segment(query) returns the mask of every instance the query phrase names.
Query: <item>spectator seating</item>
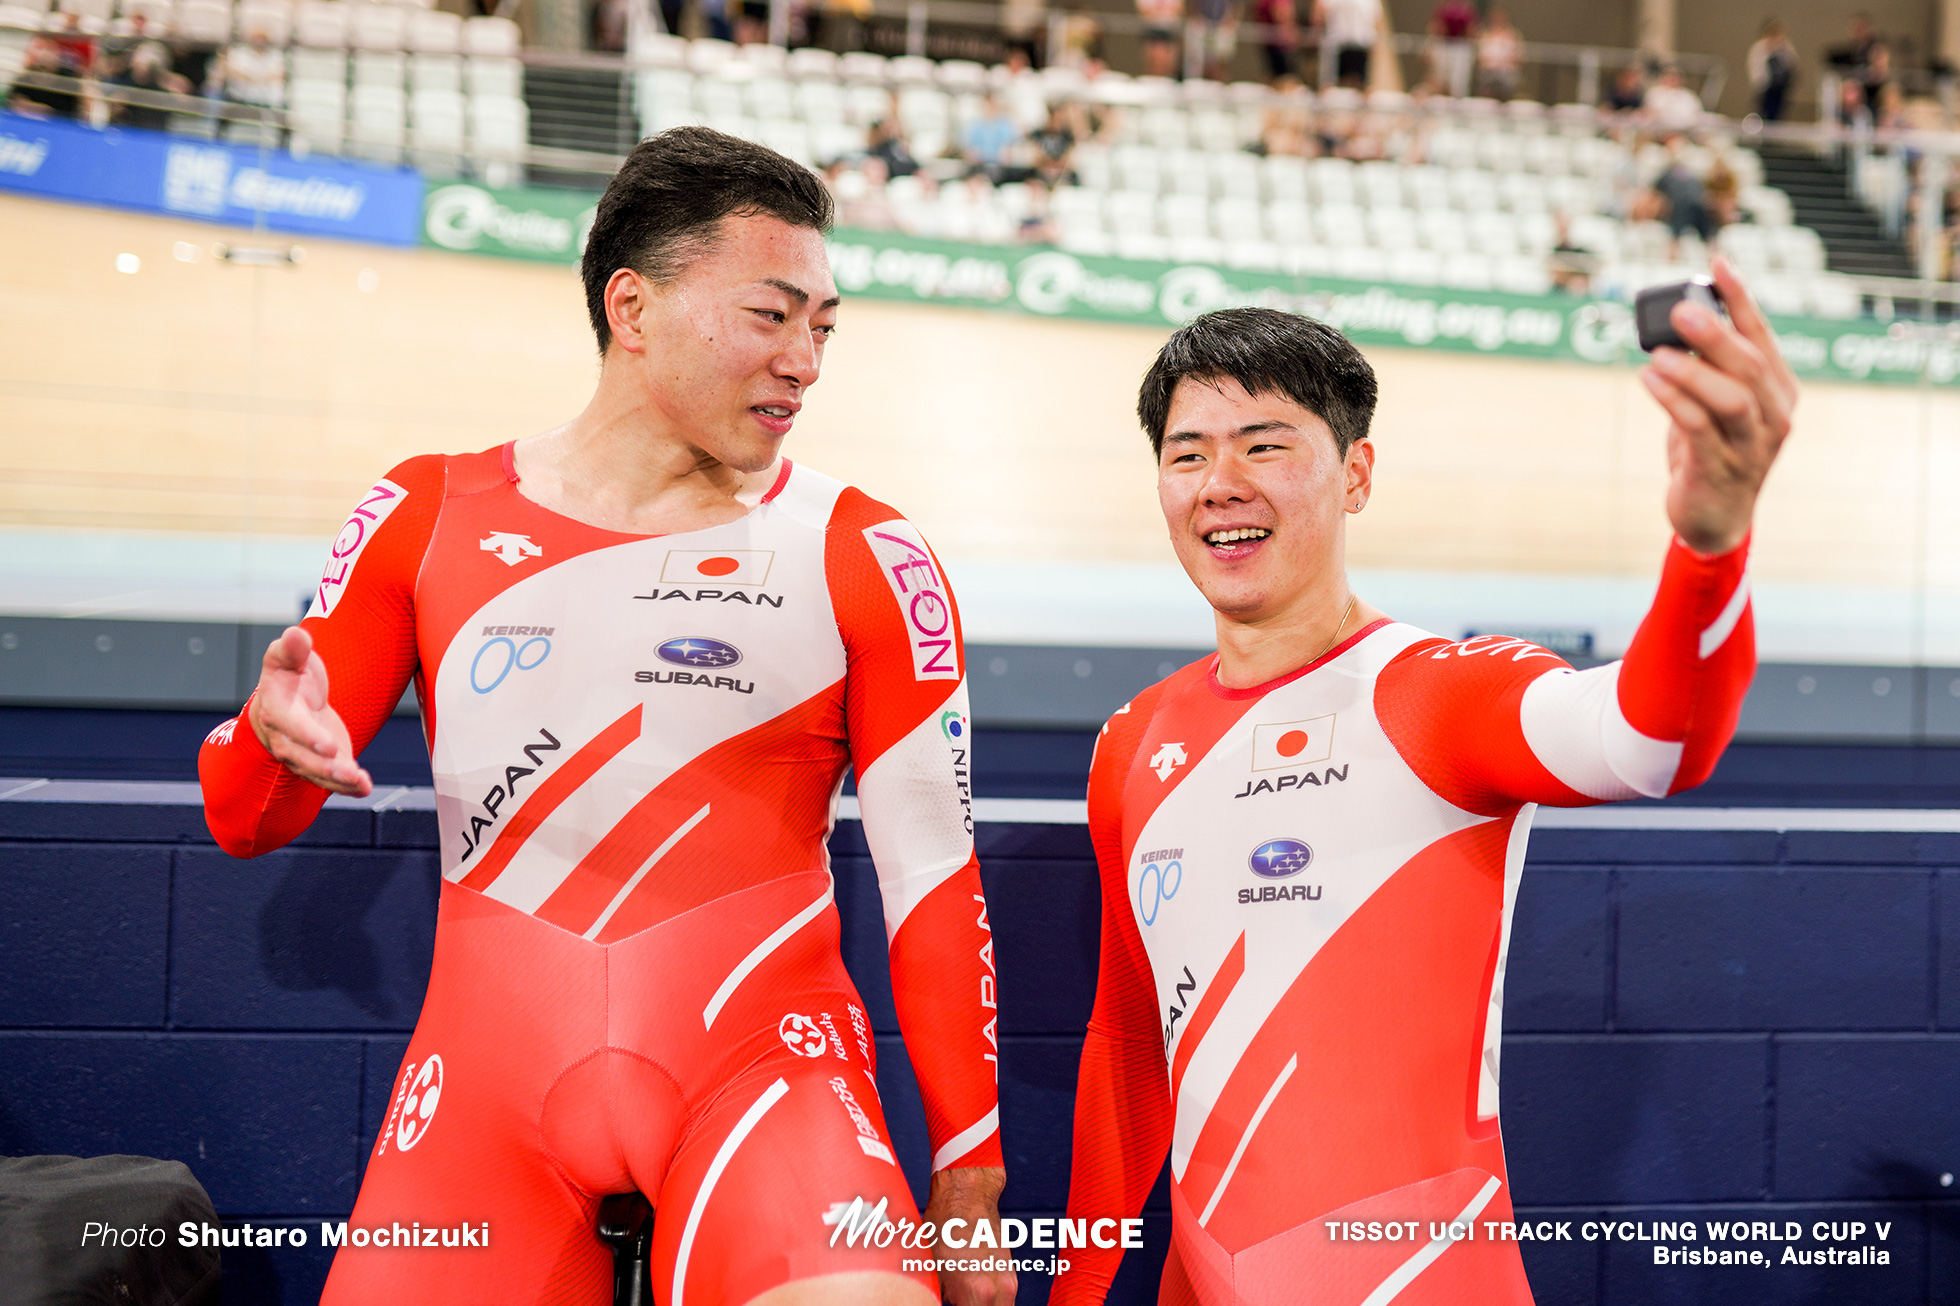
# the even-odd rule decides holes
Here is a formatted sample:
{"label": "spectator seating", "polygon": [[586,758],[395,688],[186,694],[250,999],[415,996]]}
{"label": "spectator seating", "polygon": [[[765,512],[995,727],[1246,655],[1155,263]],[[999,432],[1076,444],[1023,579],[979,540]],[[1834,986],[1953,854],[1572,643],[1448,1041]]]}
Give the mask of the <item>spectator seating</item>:
{"label": "spectator seating", "polygon": [[[1630,147],[1588,106],[1435,98],[1419,104],[1401,93],[1303,92],[1285,102],[1321,139],[1373,158],[1264,156],[1257,152],[1274,100],[1265,86],[1099,75],[1092,84],[1061,67],[1016,76],[974,63],[655,36],[642,50],[633,89],[643,134],[696,122],[764,143],[815,168],[863,153],[872,124],[895,117],[929,176],[893,179],[884,198],[897,225],[916,234],[966,241],[1009,242],[1041,218],[1062,248],[1081,254],[1214,263],[1237,268],[1535,294],[1551,289],[1551,251],[1560,241],[1593,255],[1596,289],[1625,293],[1702,270],[1708,251],[1692,232],[1674,240],[1661,224],[1625,221],[1629,204],[1675,157],[1653,142]],[[435,11],[426,0],[54,0],[89,23],[133,21],[217,44],[259,33],[290,44],[287,102],[295,147],[449,172],[467,165],[494,179],[517,175],[530,136],[516,23]],[[1817,233],[1793,226],[1789,197],[1765,185],[1759,156],[1718,137],[1681,151],[1683,165],[1705,175],[1719,159],[1735,174],[1745,221],[1723,228],[1716,244],[1757,282],[1773,311],[1855,317],[1863,301],[1850,281],[1828,274]],[[994,94],[1025,132],[1043,125],[1053,104],[1077,99],[1101,105],[1109,126],[1071,156],[1074,181],[1043,199],[1038,188],[959,178],[956,143]],[[13,7],[28,13],[44,0],[0,0],[0,26]],[[1863,183],[1875,195],[1893,181],[1874,172]]]}
{"label": "spectator seating", "polygon": [[[1117,127],[1108,141],[1078,145],[1072,160],[1077,183],[1055,191],[1047,209],[1061,247],[1074,252],[1533,294],[1550,290],[1550,254],[1565,223],[1567,242],[1595,255],[1603,287],[1627,292],[1704,269],[1707,251],[1692,233],[1676,243],[1659,224],[1630,224],[1615,215],[1671,161],[1658,145],[1632,149],[1606,134],[1589,105],[1429,101],[1335,90],[1299,101],[1325,134],[1374,133],[1388,158],[1262,157],[1246,149],[1260,139],[1271,97],[1265,87],[1190,81],[1180,84],[1104,73],[1091,91],[1065,69],[1014,78],[978,65],[805,50],[756,58],[757,48],[661,37],[636,85],[643,132],[695,122],[759,140],[816,167],[862,150],[870,124],[896,114],[916,158],[929,161],[949,150],[993,90],[1026,131],[1041,125],[1052,101],[1087,96],[1118,107]],[[1721,247],[1760,280],[1777,311],[1855,317],[1861,300],[1847,281],[1826,274],[1816,233],[1791,226],[1788,196],[1762,185],[1762,164],[1753,152],[1720,141],[1685,151],[1684,164],[1705,174],[1720,157],[1737,176],[1746,223],[1726,228]],[[1011,240],[1037,206],[1023,188],[902,178],[888,185],[886,199],[899,226],[916,234],[963,240]]]}
{"label": "spectator seating", "polygon": [[516,24],[502,18],[471,18],[414,7],[333,0],[299,0],[294,21],[295,43],[289,55],[289,122],[297,148],[345,154],[386,163],[410,162],[434,172],[455,172],[469,159],[481,168],[498,163],[506,173],[521,156],[528,137]]}

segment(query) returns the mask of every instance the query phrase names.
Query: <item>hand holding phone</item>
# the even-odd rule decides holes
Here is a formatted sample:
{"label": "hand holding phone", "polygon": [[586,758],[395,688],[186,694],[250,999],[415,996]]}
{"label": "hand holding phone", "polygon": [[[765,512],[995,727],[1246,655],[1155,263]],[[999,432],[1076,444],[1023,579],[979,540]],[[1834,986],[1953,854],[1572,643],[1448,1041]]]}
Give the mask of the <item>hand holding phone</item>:
{"label": "hand holding phone", "polygon": [[1640,349],[1649,353],[1663,346],[1687,351],[1693,347],[1682,338],[1672,322],[1671,314],[1675,305],[1684,301],[1698,304],[1713,314],[1726,316],[1720,292],[1710,278],[1699,277],[1644,289],[1636,293],[1635,318]]}

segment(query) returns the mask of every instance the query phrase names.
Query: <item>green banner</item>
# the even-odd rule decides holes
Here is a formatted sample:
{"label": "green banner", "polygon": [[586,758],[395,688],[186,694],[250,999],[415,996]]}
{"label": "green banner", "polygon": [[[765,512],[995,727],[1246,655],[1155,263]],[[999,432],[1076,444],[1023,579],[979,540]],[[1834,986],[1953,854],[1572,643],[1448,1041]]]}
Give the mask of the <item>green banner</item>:
{"label": "green banner", "polygon": [[[998,309],[1035,315],[1172,328],[1213,309],[1253,304],[1296,312],[1330,323],[1359,343],[1616,364],[1637,356],[1631,309],[1619,302],[1351,282],[1186,264],[1152,263],[1071,254],[1048,247],[963,245],[886,232],[837,230],[828,245],[834,275],[843,293],[882,299]],[[424,202],[423,243],[463,252],[566,263],[577,262],[598,195],[562,190],[506,190],[454,184],[431,186]],[[1784,353],[1799,376],[1818,379],[1950,386],[1960,382],[1960,340],[1878,322],[1779,318],[1774,321]]]}
{"label": "green banner", "polygon": [[494,189],[463,183],[441,184],[430,182],[424,196],[420,243],[452,251],[576,265],[582,252],[599,196],[595,193],[550,189]]}

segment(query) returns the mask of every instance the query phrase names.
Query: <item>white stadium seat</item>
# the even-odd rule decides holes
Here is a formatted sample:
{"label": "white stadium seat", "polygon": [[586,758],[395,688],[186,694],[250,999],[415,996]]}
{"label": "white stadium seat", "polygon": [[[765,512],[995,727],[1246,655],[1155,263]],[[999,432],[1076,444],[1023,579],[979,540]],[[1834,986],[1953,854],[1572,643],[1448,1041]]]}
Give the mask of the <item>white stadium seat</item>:
{"label": "white stadium seat", "polygon": [[516,57],[521,51],[521,33],[516,23],[511,19],[491,16],[472,16],[464,20],[462,35],[462,52],[473,56]]}

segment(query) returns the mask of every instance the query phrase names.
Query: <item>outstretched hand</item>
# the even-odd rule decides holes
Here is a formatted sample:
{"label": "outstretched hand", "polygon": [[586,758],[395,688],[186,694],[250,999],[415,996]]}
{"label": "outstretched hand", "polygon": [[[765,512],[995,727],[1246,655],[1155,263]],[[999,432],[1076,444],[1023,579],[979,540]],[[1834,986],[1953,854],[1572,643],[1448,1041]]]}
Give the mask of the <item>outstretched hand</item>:
{"label": "outstretched hand", "polygon": [[260,681],[248,707],[248,721],[263,746],[294,774],[332,792],[363,797],[373,790],[371,778],[356,762],[350,734],[342,718],[329,703],[327,669],[305,628],[293,625],[269,646],[263,661]]}
{"label": "outstretched hand", "polygon": [[1713,262],[1713,276],[1729,313],[1728,324],[1703,307],[1684,301],[1673,308],[1670,321],[1695,352],[1657,348],[1639,377],[1669,416],[1667,513],[1677,534],[1692,550],[1705,555],[1725,553],[1739,545],[1750,531],[1754,505],[1765,478],[1791,428],[1791,415],[1798,397],[1798,384],[1764,318],[1732,267],[1720,257]]}

